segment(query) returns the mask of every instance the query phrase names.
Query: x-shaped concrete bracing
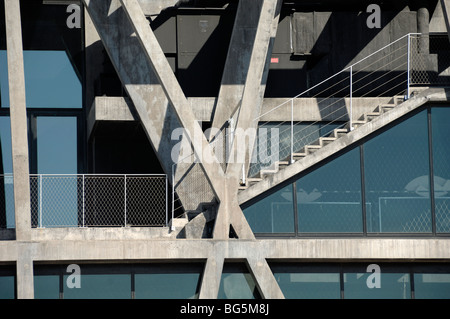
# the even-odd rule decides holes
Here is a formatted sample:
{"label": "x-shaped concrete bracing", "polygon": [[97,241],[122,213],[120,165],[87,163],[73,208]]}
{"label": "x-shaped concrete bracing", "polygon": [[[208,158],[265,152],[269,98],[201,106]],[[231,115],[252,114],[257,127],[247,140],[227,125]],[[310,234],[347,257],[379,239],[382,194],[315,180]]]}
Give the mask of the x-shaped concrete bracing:
{"label": "x-shaped concrete bracing", "polygon": [[[87,10],[124,85],[137,110],[148,136],[166,171],[171,172],[167,154],[171,154],[170,129],[175,129],[178,123],[184,130],[198,159],[206,158],[215,160],[199,162],[203,173],[219,203],[213,235],[214,239],[228,240],[231,224],[239,239],[255,239],[237,201],[238,181],[242,163],[229,163],[224,171],[219,163],[207,138],[204,134],[193,136],[194,132],[202,131],[181,88],[137,0],[84,0]],[[240,108],[236,128],[244,130],[250,127],[256,128],[258,123],[253,120],[258,116],[262,100],[269,56],[268,54],[277,29],[281,0],[240,0],[227,61],[247,54],[248,69],[244,71],[228,66],[224,73],[224,79],[234,72],[240,72],[243,85],[238,85],[231,89],[234,96],[240,97]],[[249,258],[247,262],[263,295],[274,298],[283,296],[276,283],[265,259]],[[210,298],[217,296],[219,282],[224,260],[219,254],[207,259],[201,293],[201,297]],[[233,41],[242,41],[242,35],[237,32],[238,28],[248,28],[246,14],[260,13],[252,23],[254,45],[247,46],[244,52],[232,52]],[[224,94],[222,89],[216,109],[218,115],[213,121],[220,126],[231,115],[230,106],[225,101],[231,94]],[[237,135],[232,142],[232,151],[237,149]],[[249,142],[247,154],[251,154],[254,145]],[[270,288],[261,286],[270,281]],[[269,276],[271,280],[257,280]],[[260,10],[251,10],[256,4]],[[161,89],[166,99],[161,97]],[[162,127],[161,122],[169,123]],[[125,40],[120,34],[127,35]]]}

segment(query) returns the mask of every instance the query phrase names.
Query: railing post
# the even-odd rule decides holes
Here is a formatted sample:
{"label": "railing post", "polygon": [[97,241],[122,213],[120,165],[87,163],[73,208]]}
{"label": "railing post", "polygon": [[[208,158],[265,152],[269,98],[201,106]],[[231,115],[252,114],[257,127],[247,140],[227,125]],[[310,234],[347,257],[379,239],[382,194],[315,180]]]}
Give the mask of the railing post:
{"label": "railing post", "polygon": [[124,175],[124,227],[128,226],[127,225],[127,175]]}
{"label": "railing post", "polygon": [[175,163],[173,164],[172,165],[172,173],[171,171],[172,177],[172,203],[171,222],[171,226],[170,230],[173,231],[175,231],[174,222],[174,217],[175,195],[174,197],[175,191],[175,178],[174,167],[176,163]]}
{"label": "railing post", "polygon": [[39,228],[42,228],[42,174],[40,174],[38,175],[39,181]]}
{"label": "railing post", "polygon": [[349,124],[349,128],[351,132],[353,129],[353,112],[352,108],[353,96],[353,74],[352,76],[353,70],[353,66],[354,65],[350,66],[350,103],[349,120],[350,118]]}
{"label": "railing post", "polygon": [[165,203],[166,203],[165,207],[166,215],[166,227],[168,227],[168,177],[169,176],[165,175],[165,194],[166,199]]}
{"label": "railing post", "polygon": [[291,102],[291,150],[290,154],[291,153],[290,157],[291,157],[290,161],[292,165],[295,162],[294,159],[293,155],[294,151],[294,130],[293,117],[294,112],[293,111],[294,99],[292,99]]}
{"label": "railing post", "polygon": [[407,58],[407,92],[406,99],[409,99],[410,97],[410,69],[411,51],[411,34],[408,34],[408,46],[407,51],[408,49]]}
{"label": "railing post", "polygon": [[82,178],[82,227],[85,227],[85,176],[83,173]]}

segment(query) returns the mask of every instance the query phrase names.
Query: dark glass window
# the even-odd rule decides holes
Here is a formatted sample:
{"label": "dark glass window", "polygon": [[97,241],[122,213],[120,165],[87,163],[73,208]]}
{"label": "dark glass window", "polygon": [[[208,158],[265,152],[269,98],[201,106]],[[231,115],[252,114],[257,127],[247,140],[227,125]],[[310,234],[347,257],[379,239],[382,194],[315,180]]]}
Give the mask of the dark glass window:
{"label": "dark glass window", "polygon": [[59,299],[60,295],[60,277],[57,275],[41,275],[37,276],[34,276],[34,299]]}
{"label": "dark glass window", "polygon": [[15,267],[7,266],[0,266],[0,299],[14,299],[15,297],[16,292],[15,287]]}
{"label": "dark glass window", "polygon": [[0,116],[0,228],[14,228],[15,224],[14,205],[14,192],[13,187],[12,164],[11,135],[10,119],[9,116]]}
{"label": "dark glass window", "polygon": [[259,299],[261,298],[253,276],[249,272],[245,264],[241,263],[225,263],[223,268],[219,290],[218,299]]}
{"label": "dark glass window", "polygon": [[8,75],[7,54],[6,50],[0,48],[0,108],[10,107],[9,106],[9,94]]}
{"label": "dark glass window", "polygon": [[358,147],[301,178],[297,182],[298,228],[300,233],[305,232],[363,232],[361,194],[360,154]]}
{"label": "dark glass window", "polygon": [[450,299],[450,273],[414,273],[414,277],[415,299]]}
{"label": "dark glass window", "polygon": [[135,299],[194,299],[198,298],[198,292],[202,270],[201,265],[188,264],[180,265],[181,264],[173,265],[166,264],[162,265],[154,264],[152,265],[139,267],[135,275]]}
{"label": "dark glass window", "polygon": [[429,181],[430,174],[427,115],[427,111],[425,110],[400,123],[365,143],[364,148],[365,179],[366,199],[370,206],[366,216],[368,232],[377,232],[416,233],[431,232],[431,207]]}
{"label": "dark glass window", "polygon": [[[131,274],[110,274],[106,273],[100,274],[81,274],[81,288],[69,288],[66,284],[64,287],[64,298],[67,299],[127,299],[131,298]],[[64,276],[64,281],[67,281],[68,275]]]}
{"label": "dark glass window", "polygon": [[275,277],[286,299],[340,299],[340,279],[339,268],[333,265],[277,264],[272,264],[271,267]]}
{"label": "dark glass window", "polygon": [[82,108],[82,102],[82,32],[82,28],[68,28],[67,21],[69,15],[66,11],[68,5],[52,5],[30,0],[21,0],[21,14],[24,56],[24,64],[27,108]]}
{"label": "dark glass window", "polygon": [[345,268],[343,276],[344,284],[344,295],[346,299],[411,299],[411,288],[410,275],[407,268],[405,269],[400,269],[397,267],[391,267],[387,265],[380,265],[380,272],[376,274],[374,269],[368,269],[368,265],[362,266],[350,266]]}
{"label": "dark glass window", "polygon": [[72,269],[67,269],[67,265],[39,265],[34,267],[34,291],[36,299],[128,299],[132,298],[139,299],[179,299],[198,298],[201,277],[203,265],[199,263],[169,264],[163,263],[153,263],[151,264],[113,264],[107,265],[79,264],[80,277],[76,280]]}
{"label": "dark glass window", "polygon": [[450,131],[450,108],[438,108],[436,107],[431,109],[432,125],[433,162],[434,178],[435,213],[436,219],[436,232],[441,233],[450,233],[450,145],[449,141]]}
{"label": "dark glass window", "polygon": [[284,188],[243,210],[245,216],[253,232],[258,233],[293,233],[295,230],[294,215],[293,192],[293,185],[289,185]]}

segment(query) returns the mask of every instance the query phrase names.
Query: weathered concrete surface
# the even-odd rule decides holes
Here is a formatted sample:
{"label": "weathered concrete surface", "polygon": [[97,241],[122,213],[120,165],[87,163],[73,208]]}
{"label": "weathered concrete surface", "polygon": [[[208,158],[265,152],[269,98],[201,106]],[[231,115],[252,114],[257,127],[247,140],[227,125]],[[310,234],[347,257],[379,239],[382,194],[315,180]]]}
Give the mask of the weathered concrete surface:
{"label": "weathered concrete surface", "polygon": [[[165,172],[171,177],[174,168],[174,181],[177,186],[176,190],[181,202],[189,209],[196,209],[196,202],[210,202],[214,200],[214,195],[204,173],[198,164],[182,164],[173,166],[173,162],[180,159],[172,159],[172,150],[179,142],[179,135],[172,139],[172,132],[183,127],[175,113],[171,111],[170,103],[137,38],[127,16],[121,6],[119,0],[94,1],[84,0],[86,10],[90,17],[116,70],[118,75],[130,98],[155,152]],[[90,124],[93,125],[93,121],[89,120]],[[179,184],[180,179],[184,182]]]}
{"label": "weathered concrete surface", "polygon": [[0,242],[0,262],[9,262],[17,260],[23,246],[27,246],[29,250],[29,258],[35,261],[58,261],[76,260],[86,262],[99,260],[106,260],[129,261],[167,259],[177,262],[181,260],[205,260],[210,257],[223,255],[224,259],[244,259],[251,258],[271,260],[279,259],[286,260],[332,261],[337,260],[355,261],[368,260],[436,260],[450,259],[450,240],[443,238],[349,238],[345,239],[323,238],[311,238],[307,239],[272,239],[250,240],[216,240],[212,239],[192,240],[114,240],[68,240],[64,241],[54,240],[38,242],[4,241]]}
{"label": "weathered concrete surface", "polygon": [[[310,98],[295,98],[293,102],[294,111],[293,116],[294,121],[307,121],[348,120],[350,102],[348,98],[330,98],[326,99]],[[93,104],[88,117],[88,127],[93,127],[96,121],[127,121],[138,120],[133,102],[129,99],[121,97],[103,97],[96,97]],[[287,98],[265,98],[262,104],[259,121],[264,122],[268,121],[283,122],[291,120],[291,104]],[[193,112],[196,119],[203,122],[211,122],[213,117],[213,110],[217,99],[213,97],[207,97],[197,98],[188,98],[188,102]],[[390,103],[391,97],[386,97],[374,98],[371,97],[367,98],[353,98],[353,106],[352,119],[355,120],[365,113],[369,112],[377,105]],[[329,116],[324,116],[324,109],[328,110]]]}
{"label": "weathered concrete surface", "polygon": [[387,261],[395,262],[416,261],[440,261],[450,259],[450,240],[443,238],[412,239],[388,238],[314,239],[275,239],[253,240],[216,240],[212,239],[188,240],[157,239],[153,240],[110,240],[106,236],[104,240],[70,240],[20,241],[0,242],[0,262],[17,262],[19,268],[18,279],[21,283],[23,291],[33,290],[32,277],[32,265],[36,262],[60,262],[75,263],[106,262],[113,260],[117,262],[152,261],[163,260],[176,263],[185,261],[206,261],[199,298],[216,298],[224,261],[229,260],[247,260],[249,268],[256,281],[262,295],[266,298],[284,298],[266,262],[287,261],[329,262],[344,261],[349,262],[374,261],[378,262]]}
{"label": "weathered concrete surface", "polygon": [[8,71],[10,109],[11,131],[12,158],[14,181],[15,224],[16,230],[16,239],[25,240],[30,238],[31,217],[30,208],[29,160],[28,151],[28,136],[26,107],[25,84],[21,24],[20,5],[19,1],[5,1],[5,16]]}

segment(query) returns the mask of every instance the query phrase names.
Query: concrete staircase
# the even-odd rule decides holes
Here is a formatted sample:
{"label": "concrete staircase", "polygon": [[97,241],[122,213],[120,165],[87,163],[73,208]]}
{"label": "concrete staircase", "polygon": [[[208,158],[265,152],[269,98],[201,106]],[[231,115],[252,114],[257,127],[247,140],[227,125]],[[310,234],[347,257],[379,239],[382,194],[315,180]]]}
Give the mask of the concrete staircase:
{"label": "concrete staircase", "polygon": [[[276,162],[269,167],[261,170],[255,175],[246,179],[246,184],[241,183],[239,186],[240,191],[245,190],[254,185],[262,181],[269,176],[275,174],[296,162],[300,161],[309,155],[314,153],[326,146],[335,142],[349,133],[361,127],[374,120],[383,114],[392,110],[404,102],[404,95],[393,96],[390,102],[391,103],[378,105],[373,111],[363,114],[356,120],[352,121],[352,123],[348,122],[341,128],[337,128],[327,135],[318,139],[310,144],[305,146],[301,149],[281,160]],[[290,161],[292,157],[293,162]]]}

